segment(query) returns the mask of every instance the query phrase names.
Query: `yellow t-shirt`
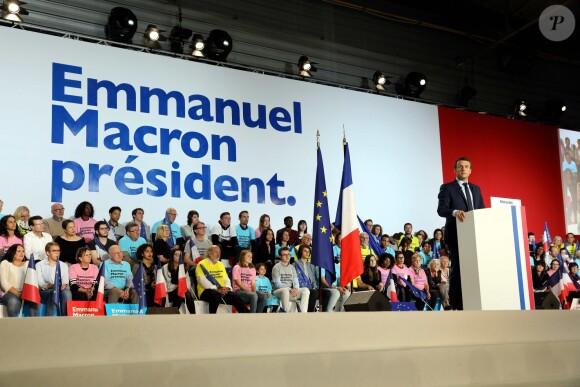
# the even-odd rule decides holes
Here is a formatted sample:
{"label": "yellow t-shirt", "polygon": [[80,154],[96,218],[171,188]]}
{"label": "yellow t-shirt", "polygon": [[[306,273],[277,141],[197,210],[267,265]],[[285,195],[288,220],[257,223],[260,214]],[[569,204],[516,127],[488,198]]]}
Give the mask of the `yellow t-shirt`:
{"label": "yellow t-shirt", "polygon": [[[207,258],[199,263],[196,268],[195,274],[197,278],[201,277],[206,275],[202,268],[202,265],[216,280],[222,287],[225,286],[225,278],[227,277],[227,273],[223,264],[220,260],[214,264]],[[205,289],[202,285],[200,281],[198,281],[197,290],[198,295],[201,296],[201,295]]]}

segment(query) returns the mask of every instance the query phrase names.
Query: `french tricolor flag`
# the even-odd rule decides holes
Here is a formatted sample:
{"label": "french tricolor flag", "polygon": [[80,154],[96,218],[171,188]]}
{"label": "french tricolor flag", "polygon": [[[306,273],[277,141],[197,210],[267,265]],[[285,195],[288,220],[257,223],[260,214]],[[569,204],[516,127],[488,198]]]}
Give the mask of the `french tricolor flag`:
{"label": "french tricolor flag", "polygon": [[398,298],[394,281],[393,276],[390,272],[388,278],[388,284],[386,293],[390,300],[390,302],[398,302]]}
{"label": "french tricolor flag", "polygon": [[178,287],[177,292],[179,297],[184,298],[188,288],[187,289],[186,274],[185,267],[183,259],[183,255],[180,250],[179,254],[180,254],[178,270]]}
{"label": "french tricolor flag", "polygon": [[167,298],[167,290],[166,283],[164,279],[161,262],[158,260],[158,265],[156,279],[155,287],[154,302],[159,305],[163,307],[163,298]]}
{"label": "french tricolor flag", "polygon": [[26,273],[21,295],[23,301],[24,300],[29,301],[37,304],[41,304],[38,281],[34,258],[33,254],[31,254],[28,267]]}
{"label": "french tricolor flag", "polygon": [[544,249],[547,255],[549,253],[550,245],[552,242],[552,241],[548,228],[547,222],[545,222],[544,225],[544,232],[543,237]]}
{"label": "french tricolor flag", "polygon": [[341,286],[345,286],[360,275],[363,271],[363,265],[361,257],[361,252],[359,232],[352,178],[350,158],[348,145],[345,141],[345,150],[343,172],[339,202],[339,206],[337,210],[337,222],[340,227],[342,236],[341,249],[341,273],[340,278]]}

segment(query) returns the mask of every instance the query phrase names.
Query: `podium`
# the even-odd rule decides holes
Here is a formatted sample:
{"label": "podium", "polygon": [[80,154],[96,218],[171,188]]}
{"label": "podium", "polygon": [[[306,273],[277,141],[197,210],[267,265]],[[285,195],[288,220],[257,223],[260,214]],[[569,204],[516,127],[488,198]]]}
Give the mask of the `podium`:
{"label": "podium", "polygon": [[534,301],[527,241],[527,228],[525,218],[525,207],[501,206],[493,208],[480,209],[468,212],[464,222],[457,221],[457,233],[460,259],[461,263],[461,279],[464,310],[527,310],[534,309]]}

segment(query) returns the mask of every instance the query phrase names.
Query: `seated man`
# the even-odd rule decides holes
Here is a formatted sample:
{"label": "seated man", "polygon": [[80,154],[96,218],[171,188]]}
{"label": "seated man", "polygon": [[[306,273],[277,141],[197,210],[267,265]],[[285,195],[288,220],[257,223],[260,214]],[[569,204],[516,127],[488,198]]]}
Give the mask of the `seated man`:
{"label": "seated man", "polygon": [[110,259],[105,262],[105,299],[107,303],[130,303],[135,304],[139,303],[139,297],[133,286],[133,276],[130,263],[123,261],[123,252],[119,246],[115,245],[108,250]]}
{"label": "seated man", "polygon": [[299,306],[302,313],[306,313],[308,310],[308,306],[310,293],[309,289],[300,287],[297,273],[295,267],[289,264],[290,258],[290,253],[288,247],[283,247],[279,249],[280,261],[272,268],[272,276],[273,294],[279,298],[281,306],[286,312],[289,311],[290,306],[289,301],[301,300]]}
{"label": "seated man", "polygon": [[146,243],[145,239],[139,236],[140,229],[138,224],[133,222],[128,222],[125,227],[127,236],[122,237],[119,241],[119,245],[121,249],[126,260],[127,260],[132,264],[138,263],[135,254],[139,246]]}
{"label": "seated man", "polygon": [[72,300],[72,294],[69,288],[69,273],[67,264],[58,260],[60,253],[60,246],[54,242],[48,242],[45,246],[45,251],[47,258],[42,260],[36,265],[36,269],[41,299],[42,303],[46,305],[45,316],[53,316],[55,311],[55,305],[53,299],[56,269],[56,265],[59,264],[61,277],[60,280],[60,309],[57,311],[59,316],[67,316],[67,302]]}
{"label": "seated man", "polygon": [[220,303],[233,305],[239,313],[247,313],[248,310],[245,304],[232,290],[231,283],[224,266],[220,259],[221,252],[220,247],[214,245],[208,249],[207,257],[198,264],[196,268],[196,276],[198,280],[197,291],[199,298],[204,301],[209,303],[209,313],[215,314]]}
{"label": "seated man", "polygon": [[106,221],[98,221],[94,226],[96,238],[92,241],[87,244],[87,246],[91,252],[92,264],[99,265],[103,262],[109,259],[108,252],[110,247],[117,244],[115,240],[112,240],[107,237],[110,235],[109,230]]}
{"label": "seated man", "polygon": [[235,228],[231,227],[231,217],[229,212],[223,212],[220,216],[218,223],[211,228],[211,240],[213,244],[220,247],[222,263],[228,267],[230,267],[230,259],[235,258],[235,249],[238,244]]}
{"label": "seated man", "polygon": [[[200,257],[206,256],[207,251],[212,245],[211,241],[206,237],[206,227],[204,222],[198,221],[193,227],[193,231],[194,235],[186,241],[185,245],[184,254],[184,262],[190,269],[195,270],[195,266],[198,264],[195,261]],[[190,272],[190,276],[194,276],[194,273]]]}
{"label": "seated man", "polygon": [[[322,310],[326,312],[333,311],[340,295],[339,291],[333,288],[329,288],[326,279],[322,280],[319,275],[319,268],[309,262],[311,254],[311,250],[310,246],[302,245],[299,250],[299,258],[294,264],[299,280],[299,284],[301,288],[308,288],[310,291],[308,308],[308,312],[314,312],[315,308],[316,300],[318,300],[320,295],[320,290],[322,293]],[[319,282],[321,283],[319,287]]]}
{"label": "seated man", "polygon": [[25,251],[25,256],[29,260],[32,253],[34,256],[34,260],[38,261],[46,258],[45,247],[48,243],[53,241],[52,236],[44,231],[44,224],[41,216],[33,216],[29,218],[28,223],[32,231],[24,235],[23,240],[23,244]]}
{"label": "seated man", "polygon": [[395,255],[395,251],[390,243],[390,236],[387,234],[385,234],[381,236],[380,242],[380,246],[383,251],[392,255],[393,256]]}
{"label": "seated man", "polygon": [[47,219],[43,219],[44,227],[44,231],[48,233],[55,239],[59,236],[64,236],[64,230],[62,227],[62,223],[64,219],[64,206],[60,203],[55,203],[51,205],[51,211],[52,217]]}
{"label": "seated man", "polygon": [[109,239],[113,240],[116,242],[126,235],[126,231],[124,226],[119,221],[121,214],[121,208],[117,206],[114,206],[109,209],[109,213],[110,219],[106,222],[108,226],[109,230]]}

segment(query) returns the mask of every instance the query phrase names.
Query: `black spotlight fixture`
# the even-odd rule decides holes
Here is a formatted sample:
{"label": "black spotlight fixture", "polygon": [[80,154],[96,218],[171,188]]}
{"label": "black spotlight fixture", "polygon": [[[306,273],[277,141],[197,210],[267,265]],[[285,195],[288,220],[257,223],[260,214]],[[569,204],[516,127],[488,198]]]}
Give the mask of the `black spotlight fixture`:
{"label": "black spotlight fixture", "polygon": [[154,49],[158,49],[161,47],[159,42],[168,40],[162,33],[166,31],[161,30],[154,25],[149,24],[146,29],[144,35],[144,41],[143,43],[146,47]]}
{"label": "black spotlight fixture", "polygon": [[396,85],[396,90],[400,95],[404,95],[416,98],[419,98],[421,93],[425,90],[427,83],[427,79],[423,73],[417,72],[410,72],[405,78],[401,78]]}
{"label": "black spotlight fixture", "polygon": [[317,68],[314,66],[315,62],[311,62],[307,56],[302,56],[299,58],[298,65],[299,75],[303,77],[312,77],[312,72],[316,72]]}
{"label": "black spotlight fixture", "polygon": [[461,106],[466,107],[470,107],[476,94],[477,94],[477,91],[471,87],[467,85],[465,85],[461,90],[459,93],[458,98],[458,105]]}
{"label": "black spotlight fixture", "polygon": [[385,75],[381,72],[380,71],[376,71],[373,76],[373,83],[376,89],[380,91],[385,90],[385,86],[391,84],[391,83],[388,79],[389,77]]}
{"label": "black spotlight fixture", "polygon": [[552,99],[547,101],[545,105],[545,118],[550,122],[559,123],[561,117],[567,109],[566,105],[563,101],[559,100]]}
{"label": "black spotlight fixture", "polygon": [[517,117],[524,117],[528,116],[526,111],[528,107],[526,102],[522,99],[517,99],[514,103],[512,107],[513,114]]}
{"label": "black spotlight fixture", "polygon": [[191,47],[192,45],[192,55],[196,57],[204,57],[203,51],[205,47],[205,42],[203,36],[200,34],[194,34],[192,38]]}
{"label": "black spotlight fixture", "polygon": [[22,22],[23,20],[20,15],[27,15],[30,13],[21,6],[27,4],[21,1],[15,0],[5,0],[2,5],[2,19],[9,21],[16,22]]}
{"label": "black spotlight fixture", "polygon": [[171,51],[175,53],[182,54],[184,50],[185,43],[192,35],[192,30],[190,29],[184,28],[178,25],[171,30],[169,38],[171,45]]}
{"label": "black spotlight fixture", "polygon": [[132,44],[132,39],[137,29],[137,19],[134,13],[129,9],[121,7],[116,7],[112,9],[105,27],[105,34],[108,40],[110,40],[121,43]]}
{"label": "black spotlight fixture", "polygon": [[227,32],[222,30],[217,29],[210,32],[202,50],[204,56],[211,59],[219,61],[225,61],[227,57],[232,50],[233,46],[233,42],[231,37]]}

